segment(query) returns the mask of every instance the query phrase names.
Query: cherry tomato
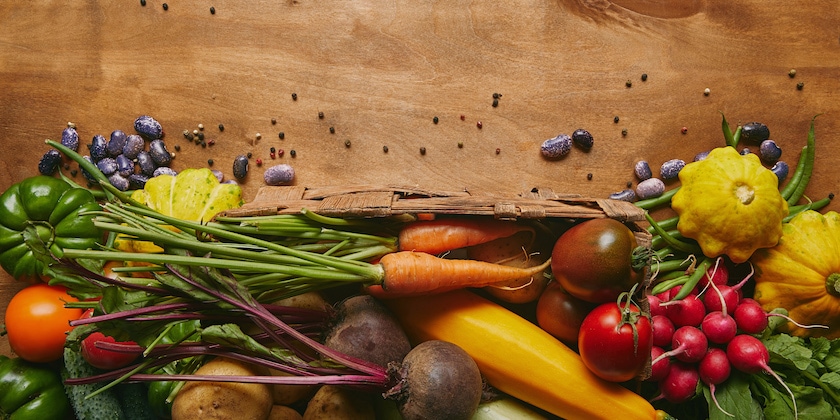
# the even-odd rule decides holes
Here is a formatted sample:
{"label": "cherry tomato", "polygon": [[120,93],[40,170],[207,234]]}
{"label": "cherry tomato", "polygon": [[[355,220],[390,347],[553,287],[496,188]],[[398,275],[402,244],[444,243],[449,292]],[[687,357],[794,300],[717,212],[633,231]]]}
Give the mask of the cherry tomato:
{"label": "cherry tomato", "polygon": [[622,292],[628,291],[643,278],[642,274],[633,269],[633,253],[637,246],[637,242],[633,233],[627,226],[616,220],[607,218],[589,220],[578,224],[565,231],[556,242],[552,251],[552,272],[556,279],[567,292],[580,299],[595,303],[614,302]]}
{"label": "cherry tomato", "polygon": [[598,305],[576,298],[569,294],[556,282],[551,282],[540,296],[536,308],[536,321],[541,328],[560,340],[568,344],[577,344],[580,327],[587,314]]}
{"label": "cherry tomato", "polygon": [[62,357],[66,334],[73,328],[68,324],[72,320],[78,319],[82,313],[81,309],[63,307],[66,302],[74,302],[78,300],[66,293],[66,288],[44,284],[34,284],[21,290],[12,297],[6,310],[5,321],[9,343],[13,351],[20,357],[28,361],[42,363],[55,361]]}
{"label": "cherry tomato", "polygon": [[102,332],[96,331],[87,336],[81,343],[81,353],[83,358],[91,365],[97,368],[107,370],[113,370],[127,366],[136,360],[139,354],[137,353],[129,353],[103,349],[95,346],[97,342],[117,343],[126,344],[137,344],[129,341],[123,342],[117,342],[113,337],[104,335]]}
{"label": "cherry tomato", "polygon": [[578,340],[579,353],[585,365],[595,374],[605,380],[615,382],[624,382],[632,379],[642,373],[648,364],[653,344],[653,336],[650,320],[642,314],[635,304],[628,302],[611,302],[599,305],[588,314],[582,323]]}

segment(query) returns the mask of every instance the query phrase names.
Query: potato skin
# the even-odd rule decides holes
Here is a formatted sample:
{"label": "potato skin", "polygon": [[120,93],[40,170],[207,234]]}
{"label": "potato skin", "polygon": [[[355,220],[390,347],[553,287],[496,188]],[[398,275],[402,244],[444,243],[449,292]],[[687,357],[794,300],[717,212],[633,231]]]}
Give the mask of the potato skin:
{"label": "potato skin", "polygon": [[309,402],[303,416],[303,420],[375,420],[376,418],[373,402],[371,394],[356,391],[343,387],[331,385],[325,385],[320,387],[318,391]]}
{"label": "potato skin", "polygon": [[[265,384],[259,384],[228,382],[200,382],[196,381],[186,383],[173,401],[172,410],[172,420],[225,419],[250,420],[262,420],[267,419],[273,405],[271,387]],[[223,358],[215,358],[204,365],[195,372],[199,375],[256,375],[265,373],[255,368],[234,360]]]}

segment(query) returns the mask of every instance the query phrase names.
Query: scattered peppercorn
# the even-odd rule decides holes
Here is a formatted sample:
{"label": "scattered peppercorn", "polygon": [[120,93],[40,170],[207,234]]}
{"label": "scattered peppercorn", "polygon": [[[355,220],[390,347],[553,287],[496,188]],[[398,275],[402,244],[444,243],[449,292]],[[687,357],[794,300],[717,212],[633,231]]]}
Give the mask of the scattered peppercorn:
{"label": "scattered peppercorn", "polygon": [[796,74],[796,70],[795,69],[791,69],[788,74],[790,78],[794,78]]}
{"label": "scattered peppercorn", "polygon": [[628,188],[632,187],[632,183],[631,181],[627,181],[626,183],[626,187]]}
{"label": "scattered peppercorn", "polygon": [[271,147],[270,149],[270,153],[275,153],[276,151],[275,147]]}
{"label": "scattered peppercorn", "polygon": [[276,118],[271,118],[271,123],[272,125],[276,125]]}
{"label": "scattered peppercorn", "polygon": [[198,126],[197,126],[199,130],[204,130],[204,125],[200,123],[199,122]]}
{"label": "scattered peppercorn", "polygon": [[421,155],[425,155],[426,153],[426,148],[424,147],[420,147],[420,151]]}
{"label": "scattered peppercorn", "polygon": [[630,88],[631,86],[632,88],[632,81],[628,79],[625,83],[626,87]]}
{"label": "scattered peppercorn", "polygon": [[710,94],[710,90],[709,88],[705,88],[704,91],[704,96],[709,96]]}
{"label": "scattered peppercorn", "polygon": [[465,115],[461,114],[463,115],[460,115],[460,118],[463,122],[465,119]]}
{"label": "scattered peppercorn", "polygon": [[478,121],[476,124],[476,125],[478,129],[482,129],[483,125],[481,121]]}
{"label": "scattered peppercorn", "polygon": [[221,123],[219,123],[218,126],[219,131],[224,131],[224,127],[225,128],[223,124]]}
{"label": "scattered peppercorn", "polygon": [[279,149],[278,152],[278,156],[281,157],[283,156],[285,152],[284,151],[283,149]]}
{"label": "scattered peppercorn", "polygon": [[495,153],[496,154],[498,154],[496,155],[500,154],[501,150],[500,148],[496,148]]}
{"label": "scattered peppercorn", "polygon": [[464,144],[463,141],[459,141],[457,144],[458,148],[463,148]]}
{"label": "scattered peppercorn", "polygon": [[334,127],[330,127],[329,130],[331,134],[334,134],[335,133],[335,129]]}
{"label": "scattered peppercorn", "polygon": [[686,134],[688,130],[687,127],[684,126],[681,128],[681,132],[682,134]]}
{"label": "scattered peppercorn", "polygon": [[285,133],[283,132],[279,132],[278,135],[279,139],[283,140],[285,137]]}
{"label": "scattered peppercorn", "polygon": [[434,124],[438,124],[439,123],[439,119],[436,115],[434,118],[433,116],[433,122]]}
{"label": "scattered peppercorn", "polygon": [[494,107],[498,107],[499,102],[498,99],[494,98],[492,102],[492,106]]}
{"label": "scattered peppercorn", "polygon": [[587,176],[587,180],[591,180],[593,179],[593,175],[592,173],[588,173]]}
{"label": "scattered peppercorn", "polygon": [[614,116],[614,120],[613,118],[614,123],[618,123],[619,121],[619,116]]}
{"label": "scattered peppercorn", "polygon": [[142,6],[146,6],[146,0],[140,0],[141,7]]}
{"label": "scattered peppercorn", "polygon": [[502,96],[498,93],[493,93],[492,95],[493,99],[498,99]]}
{"label": "scattered peppercorn", "polygon": [[648,76],[646,73],[644,73],[641,75],[641,79],[643,82],[647,80]]}
{"label": "scattered peppercorn", "polygon": [[175,151],[180,151],[180,145],[176,144],[174,147]]}
{"label": "scattered peppercorn", "polygon": [[346,141],[345,139],[344,145],[345,143],[345,147],[349,148],[351,146],[351,142],[348,138]]}
{"label": "scattered peppercorn", "polygon": [[629,131],[625,128],[623,128],[621,132],[622,136],[627,136],[628,132]]}
{"label": "scattered peppercorn", "polygon": [[197,137],[199,140],[203,141],[205,136],[203,132],[198,132]]}
{"label": "scattered peppercorn", "polygon": [[211,139],[207,141],[208,146],[209,145],[213,145],[215,144],[215,140],[213,139]]}
{"label": "scattered peppercorn", "polygon": [[255,161],[256,165],[258,166],[262,166],[263,162],[261,158],[257,158]]}
{"label": "scattered peppercorn", "polygon": [[168,5],[167,3],[163,3],[162,6],[164,11],[168,10]]}
{"label": "scattered peppercorn", "polygon": [[290,149],[290,155],[291,157],[295,157],[296,156],[296,152],[293,148],[291,151]]}
{"label": "scattered peppercorn", "polygon": [[248,152],[246,156],[247,156],[247,157],[249,160],[252,156],[252,152]]}
{"label": "scattered peppercorn", "polygon": [[291,96],[294,101],[298,100],[297,99],[297,95],[296,93],[292,93]]}
{"label": "scattered peppercorn", "polygon": [[215,7],[211,6],[210,9],[210,13],[213,15],[215,15],[216,12]]}
{"label": "scattered peppercorn", "polygon": [[318,117],[319,119],[323,119],[324,117],[324,113],[319,111],[318,113]]}
{"label": "scattered peppercorn", "polygon": [[209,166],[213,166],[214,162],[214,160],[212,159],[208,159],[207,162]]}
{"label": "scattered peppercorn", "polygon": [[261,132],[260,134],[259,132],[255,134],[255,138],[258,140],[261,139],[262,135],[261,137]]}
{"label": "scattered peppercorn", "polygon": [[270,157],[271,159],[275,159],[276,157],[276,156],[275,152],[271,151],[273,152],[270,152]]}
{"label": "scattered peppercorn", "polygon": [[389,149],[387,145],[384,145],[383,147],[383,151],[384,153],[388,153]]}
{"label": "scattered peppercorn", "polygon": [[200,144],[202,148],[206,148],[207,147],[207,143],[203,140],[202,141],[201,139]]}
{"label": "scattered peppercorn", "polygon": [[802,82],[798,82],[796,86],[797,90],[802,90],[804,87],[804,83]]}

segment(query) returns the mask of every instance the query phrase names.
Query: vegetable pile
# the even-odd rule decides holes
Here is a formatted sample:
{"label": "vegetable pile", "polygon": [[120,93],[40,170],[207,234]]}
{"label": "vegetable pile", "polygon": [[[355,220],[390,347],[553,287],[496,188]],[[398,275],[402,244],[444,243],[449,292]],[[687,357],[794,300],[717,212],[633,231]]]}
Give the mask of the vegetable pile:
{"label": "vegetable pile", "polygon": [[[375,218],[325,216],[304,208],[300,213],[234,217],[223,213],[243,204],[239,185],[222,181],[209,169],[162,170],[134,185],[105,161],[126,155],[128,136],[117,133],[90,146],[101,158],[82,157],[70,131],[42,158],[43,175],[24,180],[0,195],[0,263],[12,276],[34,282],[13,298],[5,315],[5,329],[16,359],[0,358],[0,387],[16,387],[0,400],[1,413],[39,411],[30,388],[14,385],[19,376],[32,375],[44,399],[81,419],[224,418],[437,418],[667,418],[840,418],[840,327],[839,322],[840,222],[836,213],[818,213],[834,196],[812,202],[803,195],[814,166],[814,124],[795,170],[789,174],[765,125],[750,122],[732,131],[724,117],[722,125],[725,146],[701,154],[690,164],[678,159],[663,164],[662,178],[680,181],[668,191],[645,163],[636,165],[639,193],[615,195],[645,210],[649,227],[607,218],[500,220],[472,216],[406,215]],[[160,139],[163,130],[145,115],[135,125],[138,139]],[[86,188],[60,173],[62,159],[74,162],[89,182]],[[760,146],[757,154],[736,150],[741,141]],[[656,221],[650,212],[667,207],[673,216]],[[152,151],[166,154],[157,142]]]}

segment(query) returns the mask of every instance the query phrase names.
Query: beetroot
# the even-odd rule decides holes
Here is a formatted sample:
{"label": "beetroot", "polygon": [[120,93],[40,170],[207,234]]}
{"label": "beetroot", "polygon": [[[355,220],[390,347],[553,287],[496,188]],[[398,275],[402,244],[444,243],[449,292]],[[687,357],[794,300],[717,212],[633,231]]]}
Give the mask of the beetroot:
{"label": "beetroot", "polygon": [[371,362],[386,368],[390,362],[400,363],[411,348],[410,343],[406,334],[392,313],[387,308],[370,295],[358,295],[339,302],[336,306],[337,311],[332,324],[326,331],[323,342],[328,347],[350,356]]}
{"label": "beetroot", "polygon": [[472,358],[462,349],[453,343],[437,340],[431,340],[419,344],[406,355],[398,372],[401,381],[384,395],[396,399],[399,411],[404,420],[439,419],[465,420],[471,418],[480,402],[483,389],[482,379],[478,367]]}

